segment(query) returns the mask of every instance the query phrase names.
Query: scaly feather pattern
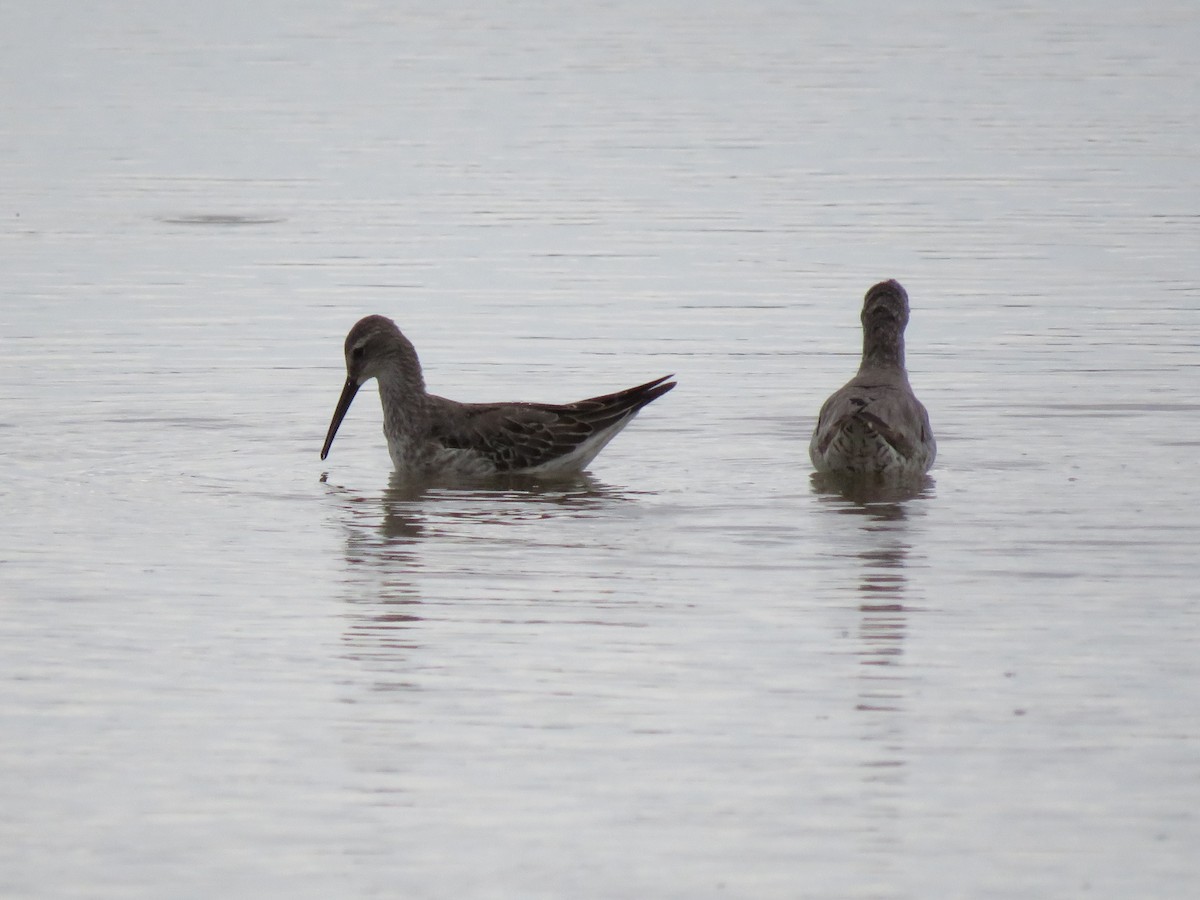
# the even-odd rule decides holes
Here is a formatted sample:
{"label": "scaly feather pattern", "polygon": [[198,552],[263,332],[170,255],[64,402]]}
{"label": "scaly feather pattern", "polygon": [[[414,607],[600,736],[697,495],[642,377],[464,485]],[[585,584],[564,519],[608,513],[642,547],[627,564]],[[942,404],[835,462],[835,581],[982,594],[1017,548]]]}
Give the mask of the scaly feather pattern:
{"label": "scaly feather pattern", "polygon": [[866,294],[861,319],[863,327],[863,356],[857,375],[824,402],[809,447],[811,461],[818,471],[853,476],[909,476],[927,473],[936,458],[936,444],[926,409],[910,387],[905,364],[904,332],[909,320],[908,294],[898,282],[891,280],[874,285]]}
{"label": "scaly feather pattern", "polygon": [[431,477],[440,475],[483,476],[505,473],[564,475],[580,472],[646,405],[676,387],[670,375],[629,389],[564,405],[522,402],[502,403],[462,403],[428,393],[415,348],[389,318],[368,315],[352,328],[345,341],[347,377],[320,456],[324,459],[359,387],[370,378],[378,379],[384,418],[384,432],[395,469],[402,474]]}

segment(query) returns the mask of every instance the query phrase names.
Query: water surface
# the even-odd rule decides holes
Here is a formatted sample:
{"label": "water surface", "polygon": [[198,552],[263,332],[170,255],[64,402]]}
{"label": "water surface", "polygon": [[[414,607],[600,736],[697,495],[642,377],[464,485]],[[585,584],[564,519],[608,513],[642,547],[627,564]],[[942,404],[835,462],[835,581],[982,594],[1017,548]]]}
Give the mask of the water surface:
{"label": "water surface", "polygon": [[[914,4],[612,4],[571,11],[536,2],[442,10],[317,2],[165,10],[118,2],[101,17],[42,3],[0,11],[4,296],[0,304],[0,594],[0,894],[17,897],[403,896],[410,897],[1186,897],[1199,872],[1200,708],[1196,351],[1200,336],[1194,47],[1200,16],[1192,4],[1015,6],[973,12],[935,0]],[[325,463],[317,455],[342,381],[341,340],[355,319],[374,311],[394,317],[420,350],[431,390],[459,399],[570,401],[676,372],[680,387],[652,405],[574,482],[408,489],[392,481],[372,390],[362,392]],[[938,435],[939,463],[915,496],[847,497],[812,482],[805,448],[821,401],[855,371],[862,293],[892,276],[912,295],[908,366]]]}

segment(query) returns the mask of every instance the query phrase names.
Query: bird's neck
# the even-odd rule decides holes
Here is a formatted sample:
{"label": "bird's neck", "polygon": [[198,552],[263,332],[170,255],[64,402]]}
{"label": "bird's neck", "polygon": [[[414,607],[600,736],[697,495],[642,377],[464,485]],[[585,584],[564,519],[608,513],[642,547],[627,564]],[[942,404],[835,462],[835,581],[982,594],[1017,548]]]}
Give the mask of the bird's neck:
{"label": "bird's neck", "polygon": [[425,385],[420,371],[401,366],[390,367],[377,376],[381,403],[383,410],[385,431],[389,434],[398,434],[419,428],[427,409]]}
{"label": "bird's neck", "polygon": [[878,327],[864,329],[864,339],[861,369],[905,369],[905,347],[903,333],[886,324]]}

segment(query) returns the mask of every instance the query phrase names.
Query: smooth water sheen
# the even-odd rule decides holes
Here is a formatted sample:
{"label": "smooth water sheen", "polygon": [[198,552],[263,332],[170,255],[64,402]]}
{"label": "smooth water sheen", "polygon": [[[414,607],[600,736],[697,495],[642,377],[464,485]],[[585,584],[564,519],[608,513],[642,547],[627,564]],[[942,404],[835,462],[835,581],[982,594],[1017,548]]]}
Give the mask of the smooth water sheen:
{"label": "smooth water sheen", "polygon": [[[1191,897],[1200,873],[1200,480],[1200,193],[1196,3],[1122,4],[644,3],[456,5],[301,3],[6,5],[0,12],[0,259],[0,501],[0,897],[906,898]],[[342,338],[368,312],[393,316],[420,351],[431,391],[463,400],[575,400],[676,372],[680,387],[649,407],[577,481],[415,489],[392,482],[372,385],[355,402],[326,463],[317,454],[343,380]],[[931,480],[915,497],[847,497],[812,482],[806,447],[820,403],[856,369],[862,293],[894,276],[913,299],[907,363],[940,445]]]}

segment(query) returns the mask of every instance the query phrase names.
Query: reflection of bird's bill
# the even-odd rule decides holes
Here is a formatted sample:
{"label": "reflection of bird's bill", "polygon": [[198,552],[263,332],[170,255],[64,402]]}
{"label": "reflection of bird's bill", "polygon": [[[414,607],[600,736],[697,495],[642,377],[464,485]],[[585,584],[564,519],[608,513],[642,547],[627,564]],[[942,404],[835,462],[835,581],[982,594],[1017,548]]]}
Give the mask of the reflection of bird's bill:
{"label": "reflection of bird's bill", "polygon": [[335,436],[360,386],[353,378],[347,378],[333,415],[321,453],[321,460],[326,459]]}

